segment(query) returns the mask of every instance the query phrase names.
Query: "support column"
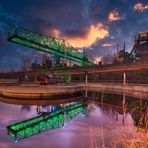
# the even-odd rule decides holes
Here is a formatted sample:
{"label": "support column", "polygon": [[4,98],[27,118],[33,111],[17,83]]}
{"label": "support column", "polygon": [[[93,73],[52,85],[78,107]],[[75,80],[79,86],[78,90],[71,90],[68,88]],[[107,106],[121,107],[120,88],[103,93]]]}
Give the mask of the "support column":
{"label": "support column", "polygon": [[85,82],[87,85],[88,81],[88,75],[89,74],[85,73]]}
{"label": "support column", "polygon": [[126,83],[126,73],[124,71],[123,76],[123,85],[127,84]]}

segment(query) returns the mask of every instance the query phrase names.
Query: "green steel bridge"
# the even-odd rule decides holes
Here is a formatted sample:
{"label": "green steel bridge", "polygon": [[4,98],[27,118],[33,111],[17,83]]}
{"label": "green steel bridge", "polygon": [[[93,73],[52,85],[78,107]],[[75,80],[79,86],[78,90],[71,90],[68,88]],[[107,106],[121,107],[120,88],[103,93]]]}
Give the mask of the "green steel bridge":
{"label": "green steel bridge", "polygon": [[76,104],[69,106],[65,108],[62,108],[56,111],[50,113],[44,114],[41,115],[33,118],[16,123],[8,126],[7,129],[9,137],[17,142],[23,139],[40,133],[45,131],[57,128],[63,127],[65,123],[69,122],[72,119],[77,115],[80,113],[81,113],[85,114],[85,110],[86,106],[85,103],[76,103]]}
{"label": "green steel bridge", "polygon": [[69,43],[62,39],[51,37],[39,34],[39,33],[32,32],[22,28],[16,28],[11,32],[9,32],[7,40],[18,44],[23,45],[27,47],[33,48],[37,50],[51,54],[58,55],[56,56],[62,57],[69,60],[74,61],[78,63],[80,63],[80,65],[91,65],[93,64],[93,60],[87,58],[84,53],[82,53],[78,52],[78,50],[71,46]]}

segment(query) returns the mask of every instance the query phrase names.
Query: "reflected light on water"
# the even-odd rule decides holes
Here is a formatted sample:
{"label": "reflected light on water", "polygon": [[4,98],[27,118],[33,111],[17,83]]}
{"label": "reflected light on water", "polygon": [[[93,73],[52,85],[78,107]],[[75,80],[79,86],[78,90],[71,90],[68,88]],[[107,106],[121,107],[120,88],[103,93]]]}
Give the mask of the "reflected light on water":
{"label": "reflected light on water", "polygon": [[[0,143],[4,148],[11,147],[20,147],[24,148],[33,146],[38,148],[40,146],[45,147],[45,148],[50,146],[53,148],[59,147],[63,148],[88,147],[92,148],[97,147],[97,148],[102,147],[110,147],[115,144],[116,141],[120,142],[127,137],[135,137],[132,135],[137,135],[136,128],[134,128],[134,121],[129,109],[135,106],[136,101],[138,106],[139,99],[135,98],[124,97],[124,101],[127,105],[127,110],[123,110],[123,105],[122,107],[123,101],[123,96],[113,96],[106,94],[103,95],[103,100],[101,99],[102,95],[100,94],[95,95],[88,92],[88,97],[91,98],[87,100],[87,109],[85,112],[78,115],[73,119],[69,123],[65,122],[64,127],[44,132],[34,136],[28,138],[18,142],[17,140],[14,142],[10,140],[7,134],[6,127],[11,124],[37,116],[36,107],[38,106],[34,105],[30,106],[30,108],[21,110],[22,106],[20,105],[14,105],[10,104],[0,103],[0,131],[1,129],[0,136]],[[123,117],[123,112],[126,113]],[[123,118],[124,116],[124,125],[123,122]],[[122,133],[124,134],[122,138]],[[144,105],[144,99],[143,102]]]}

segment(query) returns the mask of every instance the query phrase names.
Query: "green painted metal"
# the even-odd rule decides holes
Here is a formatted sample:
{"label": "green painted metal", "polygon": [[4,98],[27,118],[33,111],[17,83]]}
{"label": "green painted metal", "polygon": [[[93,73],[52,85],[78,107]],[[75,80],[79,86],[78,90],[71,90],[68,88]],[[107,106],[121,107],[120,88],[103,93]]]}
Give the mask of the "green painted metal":
{"label": "green painted metal", "polygon": [[59,56],[64,58],[67,59],[80,63],[82,65],[90,65],[94,62],[93,61],[87,58],[86,58],[84,54],[79,52],[67,42],[65,40],[57,38],[47,36],[39,34],[39,33],[32,32],[25,29],[20,28],[16,28],[11,32],[9,33],[8,40],[9,41],[29,47],[36,49],[40,51],[45,52]]}
{"label": "green painted metal", "polygon": [[63,80],[67,83],[69,83],[71,80],[71,75],[63,75]]}
{"label": "green painted metal", "polygon": [[77,103],[77,104],[69,106],[70,107],[63,108],[57,111],[50,113],[35,117],[24,121],[13,124],[8,126],[7,129],[9,137],[17,142],[18,141],[25,138],[35,135],[48,130],[57,128],[62,127],[64,126],[65,122],[68,122],[78,114],[82,112],[84,113],[84,109],[85,107],[84,103]]}

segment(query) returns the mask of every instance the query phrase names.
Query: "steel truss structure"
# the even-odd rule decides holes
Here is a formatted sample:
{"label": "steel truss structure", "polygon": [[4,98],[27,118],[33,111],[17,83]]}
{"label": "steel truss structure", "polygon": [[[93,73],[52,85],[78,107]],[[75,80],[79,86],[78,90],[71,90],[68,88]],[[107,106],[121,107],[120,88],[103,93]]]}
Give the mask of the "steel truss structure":
{"label": "steel truss structure", "polygon": [[86,56],[82,53],[78,52],[78,50],[77,50],[69,44],[69,43],[62,39],[51,37],[39,34],[39,33],[32,32],[22,28],[17,28],[10,32],[7,40],[19,44],[36,49],[40,51],[59,56],[69,60],[77,62],[81,64],[82,65],[90,65],[94,62],[90,59],[86,58]]}
{"label": "steel truss structure", "polygon": [[10,125],[7,128],[8,134],[11,139],[15,140],[15,142],[19,142],[18,141],[23,139],[40,133],[45,131],[57,128],[63,127],[65,123],[69,122],[72,119],[77,115],[80,113],[85,113],[85,107],[86,107],[84,103],[77,103],[77,104],[69,106],[70,107],[63,108],[57,111],[39,116],[33,118],[20,122]]}

